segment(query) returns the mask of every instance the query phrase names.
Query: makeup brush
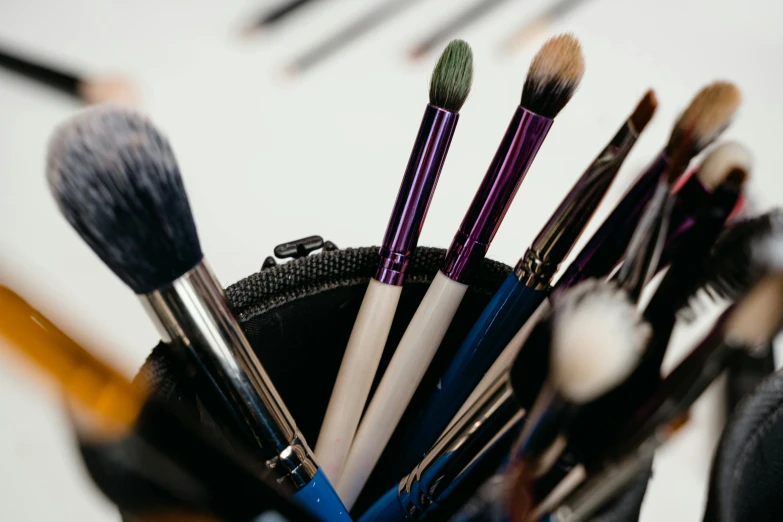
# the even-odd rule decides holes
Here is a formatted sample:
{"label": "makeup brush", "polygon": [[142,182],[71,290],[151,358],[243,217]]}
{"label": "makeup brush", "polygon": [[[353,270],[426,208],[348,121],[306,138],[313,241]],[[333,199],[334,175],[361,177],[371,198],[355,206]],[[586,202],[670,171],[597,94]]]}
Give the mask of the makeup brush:
{"label": "makeup brush", "polygon": [[556,0],[545,9],[514,32],[515,33],[504,42],[503,47],[506,51],[514,51],[524,46],[543,33],[556,22],[574,9],[580,6],[586,0]]}
{"label": "makeup brush", "polygon": [[[533,403],[545,380],[549,365],[550,344],[557,334],[554,327],[564,327],[557,318],[560,313],[571,313],[570,304],[578,305],[588,295],[595,292],[603,296],[614,291],[609,283],[589,281],[571,290],[574,301],[565,300],[565,296],[556,301],[552,313],[533,330],[522,352],[510,369],[499,377],[455,424],[438,441],[419,464],[396,486],[363,515],[360,522],[369,522],[384,513],[383,520],[391,522],[408,518],[422,519],[430,516],[446,504],[455,491],[459,491],[462,498],[470,498],[475,491],[497,468],[500,462],[483,474],[471,474],[472,470],[484,459],[492,445],[502,443],[505,448],[510,447],[511,439],[524,421],[527,408]],[[615,319],[625,317],[626,301],[619,299],[606,299],[606,304],[613,311],[602,317],[602,324],[610,324],[616,329]],[[448,519],[448,514],[437,511],[439,518]],[[632,352],[634,347],[625,347]]]}
{"label": "makeup brush", "polygon": [[338,492],[349,508],[354,503],[404,412],[439,345],[514,196],[546,136],[555,116],[564,108],[576,90],[585,68],[579,42],[572,35],[562,35],[551,39],[542,48],[532,62],[522,92],[521,101],[487,172],[446,255],[443,267],[436,275],[406,330],[367,409],[354,440],[342,475],[337,485]]}
{"label": "makeup brush", "polygon": [[631,300],[638,303],[642,291],[656,273],[669,227],[675,197],[671,190],[678,177],[684,170],[689,160],[689,151],[692,146],[691,134],[689,130],[688,137],[682,140],[672,152],[669,164],[657,183],[653,196],[647,205],[631,238],[620,268],[612,278],[619,286],[627,291]]}
{"label": "makeup brush", "polygon": [[390,330],[410,259],[415,247],[459,118],[459,111],[467,98],[471,87],[473,70],[472,53],[468,44],[461,40],[454,40],[445,49],[433,72],[430,87],[430,102],[427,106],[393,210],[379,254],[378,266],[374,277],[370,281],[350,337],[324,419],[315,449],[316,458],[331,481],[336,482],[339,478],[369,393]]}
{"label": "makeup brush", "polygon": [[[592,277],[602,277],[609,274],[621,258],[644,210],[655,194],[655,189],[661,176],[671,162],[672,154],[686,137],[693,143],[687,155],[688,161],[714,141],[729,124],[740,103],[740,93],[733,84],[726,82],[715,82],[702,89],[682,114],[675,125],[666,146],[634,183],[563,275],[559,284],[569,286],[580,280]],[[672,177],[678,177],[687,167],[687,161],[682,161],[679,172],[671,172]]]}
{"label": "makeup brush", "polygon": [[177,163],[168,141],[149,120],[135,112],[110,106],[88,109],[60,126],[50,140],[46,170],[50,189],[64,217],[111,270],[137,294],[166,341],[179,340],[184,349],[182,356],[204,380],[203,388],[222,408],[214,413],[228,415],[268,480],[273,481],[302,505],[326,520],[349,520],[348,514],[327,480],[227,305],[224,292],[204,258]]}
{"label": "makeup brush", "polygon": [[583,284],[564,295],[553,325],[552,343],[548,378],[526,420],[523,432],[512,451],[512,464],[508,470],[514,498],[510,505],[511,522],[524,522],[533,508],[532,483],[536,477],[548,470],[565,447],[575,419],[584,412],[584,405],[595,400],[625,380],[636,367],[651,334],[651,326],[640,318],[633,300],[622,290],[611,284]]}
{"label": "makeup brush", "polygon": [[[61,385],[69,404],[73,420],[78,421],[79,443],[88,468],[101,489],[124,511],[141,513],[153,509],[196,511],[205,515],[212,513],[227,522],[254,519],[264,514],[281,516],[292,521],[311,521],[316,519],[286,500],[275,490],[255,475],[244,463],[207,440],[189,417],[157,401],[142,384],[131,382],[110,366],[77,343],[10,289],[0,286],[0,335],[6,342],[0,344],[24,357],[40,371]],[[111,485],[119,473],[133,473],[134,484],[156,492],[153,505],[140,505],[138,491],[129,491],[131,484]],[[155,425],[155,430],[138,431],[140,419]],[[115,467],[109,470],[104,469],[108,455]]]}
{"label": "makeup brush", "polygon": [[740,195],[742,186],[747,178],[750,166],[748,152],[738,143],[728,143],[716,148],[705,163],[708,167],[728,171],[723,177],[727,180],[713,191],[711,205],[696,220],[695,224],[683,237],[684,241],[680,248],[673,256],[672,263],[645,310],[644,317],[652,327],[653,334],[640,364],[626,381],[610,393],[588,406],[587,413],[577,424],[571,446],[564,452],[566,456],[549,476],[540,481],[538,497],[544,496],[549,486],[560,482],[569,471],[574,462],[591,461],[604,452],[605,444],[613,432],[650,394],[658,382],[661,363],[679,312],[699,291],[700,287],[709,285],[700,274],[711,262],[710,253],[714,243]]}
{"label": "makeup brush", "polygon": [[654,113],[658,103],[652,90],[648,91],[639,103],[633,113],[582,175],[539,233],[533,243],[486,307],[461,345],[446,370],[438,381],[438,387],[431,391],[418,424],[405,436],[407,451],[403,469],[409,469],[418,462],[435,442],[502,350],[549,294],[552,280],[560,264],[567,256],[611,185],[623,162]]}
{"label": "makeup brush", "polygon": [[352,21],[346,26],[293,59],[286,69],[289,74],[297,74],[302,73],[324,61],[360,37],[376,28],[386,21],[392,18],[404,10],[424,0],[385,0],[384,2],[376,6]]}
{"label": "makeup brush", "polygon": [[[739,104],[740,96],[735,85],[725,82],[715,82],[701,90],[680,117],[674,127],[667,145],[636,181],[558,280],[553,292],[557,293],[587,278],[600,278],[608,276],[624,254],[643,212],[653,195],[657,183],[670,161],[670,153],[683,139],[686,126],[692,124],[693,156],[715,140],[729,123]],[[456,415],[461,415],[472,402],[505,370],[518,352],[530,331],[532,325],[522,327],[508,344]],[[679,230],[680,224],[673,219],[688,214],[673,212],[670,228]],[[669,255],[665,250],[660,256],[667,259]]]}
{"label": "makeup brush", "polygon": [[263,28],[275,25],[283,21],[288,17],[300,9],[306,7],[310,4],[315,3],[315,0],[288,0],[267,10],[263,13],[251,24],[244,31],[250,33]]}
{"label": "makeup brush", "polygon": [[0,68],[7,70],[48,86],[63,93],[89,104],[95,104],[107,102],[120,103],[131,106],[137,105],[139,101],[139,95],[134,85],[128,80],[121,77],[85,78],[72,72],[59,69],[21,57],[13,51],[0,48]]}
{"label": "makeup brush", "polygon": [[496,8],[508,0],[478,0],[456,15],[444,24],[437,28],[411,49],[410,56],[415,59],[420,58],[435,48],[451,35],[464,29],[471,24],[476,22]]}

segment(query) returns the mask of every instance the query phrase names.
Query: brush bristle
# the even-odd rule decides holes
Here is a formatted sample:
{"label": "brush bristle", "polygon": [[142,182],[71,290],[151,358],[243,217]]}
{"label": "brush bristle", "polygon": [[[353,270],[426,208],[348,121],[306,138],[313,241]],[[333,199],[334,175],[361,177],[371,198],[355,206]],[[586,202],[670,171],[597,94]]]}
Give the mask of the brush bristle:
{"label": "brush bristle", "polygon": [[[779,257],[771,256],[773,252],[783,253],[773,247],[776,245],[783,250],[780,240],[783,236],[783,211],[776,209],[764,214],[729,224],[721,234],[713,247],[697,288],[711,301],[729,300],[734,301],[749,291],[752,286],[758,282],[775,258],[783,260],[783,256]],[[701,304],[697,294],[680,313],[680,317],[686,320],[691,320],[697,315],[696,310]]]}
{"label": "brush bristle", "polygon": [[626,293],[612,283],[588,280],[572,288],[556,301],[553,316],[551,364],[551,375],[552,383],[562,396],[569,400],[580,403],[589,402],[604,394],[624,380],[636,367],[651,334],[650,326],[640,318],[635,306],[628,298]]}
{"label": "brush bristle", "polygon": [[691,103],[676,122],[666,150],[672,150],[683,137],[687,129],[691,127],[693,134],[693,143],[692,156],[697,154],[716,139],[730,123],[740,104],[741,100],[740,92],[736,86],[729,82],[719,81],[704,87],[693,99]]}
{"label": "brush bristle", "polygon": [[131,110],[110,106],[98,106],[84,111],[59,126],[51,138],[48,150],[46,173],[50,189],[62,213],[77,232],[114,273],[138,294],[144,294],[168,284],[201,262],[202,255],[195,225],[175,157],[168,142],[147,118]]}
{"label": "brush bristle", "polygon": [[473,78],[473,59],[471,47],[463,40],[455,39],[448,44],[439,59],[432,74],[430,86],[430,104],[451,112],[459,112],[466,100],[471,90]]}
{"label": "brush bristle", "polygon": [[697,174],[700,182],[709,190],[713,190],[730,176],[735,177],[737,172],[744,172],[746,178],[752,167],[752,157],[750,152],[746,147],[739,143],[734,141],[729,141],[718,145],[711,149],[702,163]]}
{"label": "brush bristle", "polygon": [[570,100],[578,87],[584,73],[584,60],[580,44],[576,38],[569,34],[564,34],[549,39],[537,53],[531,64],[522,90],[521,105],[525,108],[539,115],[552,119],[561,111]]}
{"label": "brush bristle", "polygon": [[780,330],[783,325],[783,271],[774,271],[764,276],[736,306],[729,316],[725,326],[724,333],[728,341],[734,344],[749,349],[753,352],[764,350]]}
{"label": "brush bristle", "polygon": [[631,123],[637,135],[640,134],[651,120],[657,108],[658,104],[657,98],[653,90],[649,89],[645,95],[639,103],[630,118]]}

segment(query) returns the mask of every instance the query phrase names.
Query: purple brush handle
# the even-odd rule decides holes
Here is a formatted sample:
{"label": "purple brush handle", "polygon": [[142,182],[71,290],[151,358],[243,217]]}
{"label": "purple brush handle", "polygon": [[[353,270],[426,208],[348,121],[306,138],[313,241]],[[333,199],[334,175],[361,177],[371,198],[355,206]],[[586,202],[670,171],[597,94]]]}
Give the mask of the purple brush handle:
{"label": "purple brush handle", "polygon": [[452,243],[446,255],[442,272],[452,280],[461,283],[468,283],[485,256],[486,252],[518,189],[547,134],[554,120],[535,114],[520,106],[516,111],[513,118]]}
{"label": "purple brush handle", "polygon": [[411,255],[417,244],[420,232],[460,115],[431,105],[427,106],[397,197],[380,251],[380,257],[375,277],[379,282],[396,286],[402,286]]}

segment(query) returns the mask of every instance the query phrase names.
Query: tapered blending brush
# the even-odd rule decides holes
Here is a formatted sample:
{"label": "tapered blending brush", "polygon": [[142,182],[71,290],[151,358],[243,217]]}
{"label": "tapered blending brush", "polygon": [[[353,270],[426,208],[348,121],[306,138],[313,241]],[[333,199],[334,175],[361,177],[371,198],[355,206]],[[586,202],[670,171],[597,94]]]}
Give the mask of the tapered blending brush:
{"label": "tapered blending brush", "polygon": [[473,67],[470,47],[464,41],[454,40],[447,46],[433,72],[430,88],[430,102],[427,106],[392,213],[380,251],[376,274],[370,281],[349,340],[319,435],[314,453],[330,481],[336,482],[339,478],[369,393],[390,330],[408,266],[415,247],[459,118],[459,112],[471,89]]}
{"label": "tapered blending brush", "polygon": [[[293,521],[315,521],[308,513],[286,500],[248,468],[235,452],[229,453],[216,446],[201,434],[200,426],[189,417],[150,396],[150,391],[139,383],[131,382],[105,362],[77,343],[10,289],[0,286],[0,337],[7,341],[1,345],[23,356],[41,372],[61,386],[79,433],[82,454],[86,459],[107,453],[100,448],[107,446],[115,448],[113,455],[115,461],[127,462],[134,472],[134,483],[158,494],[144,499],[153,503],[145,505],[127,482],[117,485],[117,476],[124,473],[115,467],[103,470],[107,464],[85,462],[98,486],[127,514],[178,511],[187,511],[189,515],[215,515],[225,522],[259,520],[265,515]],[[141,418],[154,425],[155,430],[138,430]],[[95,475],[102,475],[114,484],[114,488]]]}
{"label": "tapered blending brush", "polygon": [[558,268],[580,236],[590,218],[604,197],[627,155],[654,114],[657,104],[653,91],[648,91],[639,103],[633,113],[587,169],[564,199],[487,306],[461,345],[427,401],[421,420],[407,436],[406,455],[403,469],[409,469],[419,461],[432,446],[502,350],[549,294],[552,280]]}
{"label": "tapered blending brush", "polygon": [[[550,345],[555,338],[564,338],[562,328],[568,324],[558,320],[561,313],[572,316],[573,307],[592,306],[597,300],[607,305],[606,312],[594,326],[597,332],[604,332],[603,324],[619,337],[629,329],[624,325],[619,331],[617,320],[626,316],[630,305],[609,283],[589,281],[573,289],[569,298],[564,295],[555,305],[551,315],[534,330],[527,343],[531,349],[527,358],[517,360],[447,432],[433,447],[420,464],[360,518],[361,522],[369,522],[384,513],[398,513],[394,517],[382,519],[389,521],[411,519],[416,520],[423,519],[435,513],[440,517],[445,516],[437,510],[457,491],[468,496],[495,470],[490,470],[483,477],[470,474],[474,466],[485,457],[487,448],[513,435],[525,418],[526,413],[543,385],[549,367]],[[635,332],[638,315],[633,311],[633,323],[629,328]],[[473,490],[463,487],[468,480],[474,485]],[[633,346],[625,346],[632,353],[639,350]],[[586,313],[588,308],[582,308],[581,312]],[[587,297],[594,294],[601,298]]]}
{"label": "tapered blending brush", "polygon": [[229,415],[267,480],[273,481],[306,508],[326,520],[350,519],[325,476],[228,307],[223,290],[204,259],[177,163],[166,138],[146,118],[135,112],[112,107],[95,107],[76,116],[56,130],[50,142],[47,161],[47,177],[52,194],[66,219],[110,269],[137,294],[166,341],[176,341],[185,347],[183,357],[205,381],[204,393],[214,396],[222,409],[214,413]]}
{"label": "tapered blending brush", "polygon": [[564,108],[576,90],[584,70],[584,62],[578,41],[570,35],[561,35],[546,42],[531,64],[522,92],[521,103],[446,255],[444,265],[435,277],[406,330],[367,409],[353,443],[342,475],[337,485],[338,492],[349,507],[353,505],[427,369],[440,343],[512,200],[550,128],[556,115]]}
{"label": "tapered blending brush", "polygon": [[10,71],[52,88],[89,104],[93,104],[110,102],[121,103],[133,106],[139,103],[139,95],[135,87],[129,80],[120,77],[88,78],[79,75],[73,72],[47,65],[22,57],[13,51],[0,49],[0,68]]}
{"label": "tapered blending brush", "polygon": [[[702,89],[679,118],[674,127],[667,145],[639,177],[558,280],[553,292],[559,292],[587,278],[599,278],[608,276],[622,257],[647,205],[652,197],[659,180],[668,166],[672,152],[685,136],[686,127],[690,125],[693,145],[689,155],[694,156],[715,140],[730,122],[739,105],[740,93],[732,83],[716,82]],[[461,415],[466,409],[508,366],[518,352],[529,333],[531,325],[522,327],[508,344],[463,406],[457,416]],[[670,229],[678,230],[680,226],[676,217],[686,218],[689,213],[673,211]],[[661,255],[662,259],[667,259],[669,255],[665,250]]]}

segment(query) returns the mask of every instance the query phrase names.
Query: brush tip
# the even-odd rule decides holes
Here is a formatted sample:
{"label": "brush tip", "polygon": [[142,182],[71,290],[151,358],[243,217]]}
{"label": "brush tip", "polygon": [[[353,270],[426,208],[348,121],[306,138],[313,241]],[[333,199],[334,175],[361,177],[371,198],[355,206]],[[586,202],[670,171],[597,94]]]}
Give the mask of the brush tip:
{"label": "brush tip", "polygon": [[114,106],[97,106],[81,112],[58,127],[51,137],[47,153],[46,174],[51,192],[65,218],[112,271],[138,294],[144,294],[168,284],[195,266],[202,258],[199,242],[189,205],[175,157],[167,140],[146,117],[134,111]]}
{"label": "brush tip", "polygon": [[441,55],[435,67],[431,77],[429,97],[432,105],[451,112],[459,112],[471,90],[473,78],[473,57],[471,47],[463,40],[455,39],[448,44]]}
{"label": "brush tip", "polygon": [[584,59],[579,41],[572,34],[563,34],[554,37],[545,42],[532,61],[522,90],[521,105],[532,112],[551,119],[555,117],[568,103],[578,87],[584,73]]}
{"label": "brush tip", "polygon": [[657,98],[654,91],[649,89],[636,107],[630,118],[631,123],[637,134],[640,134],[651,120],[657,108],[658,104]]}
{"label": "brush tip", "polygon": [[572,288],[556,301],[553,314],[551,365],[551,377],[553,385],[566,399],[579,403],[592,401],[612,389],[629,376],[636,366],[651,335],[650,325],[641,319],[633,302],[629,300],[627,294],[612,283],[594,280],[588,280]]}
{"label": "brush tip", "polygon": [[720,144],[711,149],[702,163],[697,173],[700,182],[709,190],[713,190],[722,183],[727,182],[739,185],[744,184],[752,169],[752,156],[749,150],[739,142],[729,141]]}
{"label": "brush tip", "polygon": [[730,123],[736,112],[741,102],[741,95],[739,90],[732,82],[718,81],[704,87],[693,99],[676,123],[666,150],[672,150],[682,138],[688,128],[692,128],[693,138],[693,155],[697,154],[716,139]]}

